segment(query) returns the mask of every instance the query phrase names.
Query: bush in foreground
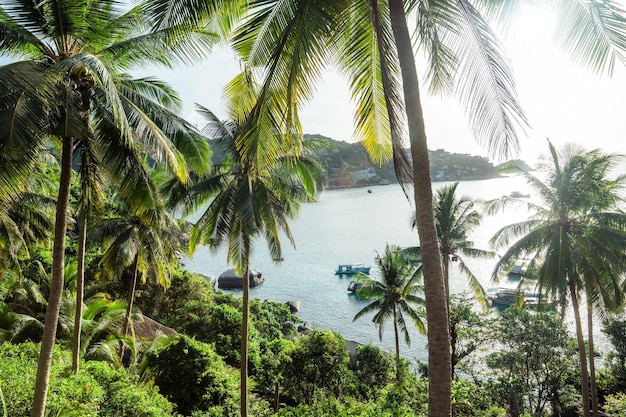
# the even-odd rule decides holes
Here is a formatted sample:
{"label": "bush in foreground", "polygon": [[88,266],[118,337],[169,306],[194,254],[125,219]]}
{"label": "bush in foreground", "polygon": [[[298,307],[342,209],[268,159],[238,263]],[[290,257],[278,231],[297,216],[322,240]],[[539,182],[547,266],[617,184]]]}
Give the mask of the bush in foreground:
{"label": "bush in foreground", "polygon": [[[50,415],[76,416],[85,417],[112,416],[163,417],[172,417],[173,405],[159,394],[157,389],[144,386],[131,378],[124,370],[113,369],[106,363],[94,361],[86,363],[78,375],[71,374],[71,352],[55,349],[50,375],[50,387],[46,407]],[[15,417],[29,417],[39,351],[39,345],[30,343],[14,344],[5,343],[0,346],[0,381],[8,416]]]}

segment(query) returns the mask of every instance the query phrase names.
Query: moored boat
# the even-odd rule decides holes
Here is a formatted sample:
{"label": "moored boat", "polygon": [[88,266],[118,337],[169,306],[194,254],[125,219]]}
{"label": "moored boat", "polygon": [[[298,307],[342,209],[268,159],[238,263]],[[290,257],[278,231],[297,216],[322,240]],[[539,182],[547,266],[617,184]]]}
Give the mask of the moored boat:
{"label": "moored boat", "polygon": [[489,291],[488,298],[492,306],[505,306],[518,305],[526,307],[541,307],[546,308],[554,306],[554,302],[548,298],[539,294],[526,292],[513,288],[499,288]]}
{"label": "moored boat", "polygon": [[529,198],[530,196],[530,194],[520,193],[522,192],[516,191],[512,191],[509,195],[510,197],[515,198]]}
{"label": "moored boat", "polygon": [[339,264],[337,269],[335,273],[337,275],[352,275],[360,272],[365,274],[369,274],[371,267],[363,264]]}
{"label": "moored boat", "polygon": [[528,265],[530,264],[530,259],[522,258],[524,259],[518,259],[511,269],[508,273],[509,277],[514,278],[518,278],[523,276],[526,274]]}
{"label": "moored boat", "polygon": [[356,282],[358,281],[351,280],[347,288],[347,291],[351,292],[355,292],[362,288],[362,283]]}

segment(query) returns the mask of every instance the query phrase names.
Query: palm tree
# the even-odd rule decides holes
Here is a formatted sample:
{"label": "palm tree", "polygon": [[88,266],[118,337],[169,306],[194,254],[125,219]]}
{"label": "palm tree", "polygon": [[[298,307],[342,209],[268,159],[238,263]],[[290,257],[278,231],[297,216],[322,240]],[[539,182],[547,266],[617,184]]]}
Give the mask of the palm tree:
{"label": "palm tree", "polygon": [[[376,161],[384,160],[392,151],[401,183],[406,181],[407,174],[412,174],[414,185],[412,192],[416,207],[419,238],[422,251],[429,331],[429,368],[433,371],[429,383],[429,416],[450,416],[451,381],[446,379],[451,365],[445,347],[449,345],[444,285],[431,202],[432,196],[426,135],[413,48],[406,21],[407,13],[416,15],[417,45],[426,51],[429,59],[428,81],[433,92],[456,90],[466,108],[476,135],[494,154],[505,156],[517,150],[516,123],[525,124],[525,118],[517,100],[510,71],[497,38],[475,6],[467,0],[444,2],[427,2],[359,0],[290,2],[277,1],[249,2],[253,16],[234,42],[249,63],[267,68],[264,85],[274,93],[280,88],[286,124],[296,122],[299,105],[311,97],[315,84],[325,65],[335,65],[348,77],[353,96],[357,104],[355,133]],[[573,1],[547,3],[559,11],[561,43],[577,59],[599,72],[613,69],[615,60],[624,58],[624,34],[619,29],[624,13],[616,2],[611,1],[589,7],[580,7]],[[504,18],[517,9],[506,3],[481,3],[493,15]],[[402,155],[402,140],[407,126],[411,150],[412,170]]]}
{"label": "palm tree", "polygon": [[[216,38],[207,28],[205,8],[194,16],[196,28],[165,19],[155,1],[127,10],[124,6],[111,0],[99,2],[65,2],[47,0],[42,2],[14,2],[0,7],[0,54],[19,59],[0,68],[0,119],[13,121],[0,124],[1,159],[10,163],[2,167],[2,184],[13,181],[12,176],[34,168],[37,154],[50,142],[61,149],[61,171],[55,221],[51,288],[35,388],[32,416],[43,417],[49,381],[49,372],[63,287],[65,238],[74,147],[82,140],[97,141],[101,158],[114,168],[113,181],[126,191],[125,195],[142,198],[151,193],[153,202],[159,201],[156,193],[150,189],[147,174],[137,155],[148,153],[155,162],[167,161],[172,171],[182,179],[188,175],[182,156],[173,145],[182,146],[191,144],[184,134],[194,129],[174,114],[180,109],[180,102],[168,90],[167,86],[152,79],[134,80],[123,72],[139,65],[153,64],[170,65],[176,62],[192,62],[204,57]],[[179,13],[176,19],[187,17],[189,13]]]}
{"label": "palm tree", "polygon": [[288,225],[288,219],[296,217],[301,203],[311,201],[320,183],[320,168],[305,157],[303,149],[291,146],[283,140],[284,135],[275,129],[278,124],[271,113],[266,111],[256,120],[251,117],[250,111],[257,101],[256,88],[249,71],[245,71],[227,85],[226,92],[231,121],[221,122],[209,109],[198,107],[208,121],[206,136],[217,139],[224,148],[226,159],[216,167],[213,175],[201,178],[183,194],[174,196],[174,205],[187,215],[196,212],[201,206],[206,208],[193,227],[190,236],[190,249],[193,253],[197,244],[206,244],[213,249],[226,244],[228,261],[232,263],[237,274],[242,276],[243,294],[242,313],[240,381],[241,399],[241,416],[248,416],[248,383],[249,270],[254,239],[262,235],[266,239],[271,258],[277,261],[283,257],[279,235],[281,231],[296,246]]}
{"label": "palm tree", "polygon": [[[177,222],[169,212],[159,209],[136,213],[129,212],[126,207],[119,216],[105,219],[99,224],[95,234],[103,243],[105,251],[99,263],[99,274],[106,279],[118,279],[125,275],[130,277],[125,319],[122,326],[121,337],[127,337],[131,328],[131,317],[138,280],[144,283],[149,279],[159,284],[166,289],[169,285],[170,267],[178,263],[178,256],[183,249],[183,242],[180,238],[181,233]],[[124,351],[123,346],[119,357],[123,356]]]}
{"label": "palm tree", "polygon": [[[479,302],[484,305],[486,301],[486,292],[476,277],[466,264],[462,256],[464,255],[474,258],[494,258],[498,255],[494,252],[473,247],[473,242],[468,240],[468,235],[482,222],[482,215],[474,209],[476,203],[467,196],[457,197],[456,191],[459,183],[457,182],[451,185],[447,185],[439,189],[433,201],[434,215],[443,267],[444,282],[449,306],[449,280],[450,262],[457,262],[462,273],[467,277],[470,288]],[[415,217],[412,221],[413,228],[417,226]]]}
{"label": "palm tree", "polygon": [[406,344],[410,345],[410,337],[405,316],[413,322],[421,333],[427,333],[419,311],[415,307],[424,305],[424,299],[419,295],[423,293],[423,286],[419,284],[421,280],[421,268],[414,266],[406,260],[399,246],[386,244],[384,256],[377,255],[376,262],[380,271],[380,279],[372,278],[362,273],[357,274],[356,279],[363,286],[357,290],[357,295],[364,298],[374,300],[358,312],[352,320],[356,320],[368,313],[376,312],[371,320],[379,327],[379,337],[382,341],[384,325],[389,318],[393,322],[396,356],[396,378],[399,383],[401,379],[400,368],[400,357],[399,332],[403,333]]}
{"label": "palm tree", "polygon": [[[496,265],[495,278],[498,269],[518,257],[528,256],[530,260],[529,269],[531,276],[523,278],[521,284],[530,279],[535,280],[540,293],[545,293],[559,299],[564,308],[569,297],[574,313],[582,379],[582,392],[584,416],[589,417],[589,381],[579,306],[580,291],[587,291],[588,304],[600,296],[612,306],[621,300],[622,275],[626,264],[623,254],[626,247],[626,214],[617,209],[618,195],[618,186],[623,180],[622,176],[615,180],[608,179],[609,170],[615,160],[615,155],[604,155],[597,151],[584,152],[576,147],[566,148],[560,153],[550,144],[550,159],[538,166],[546,175],[545,181],[529,173],[523,174],[532,188],[537,191],[543,201],[543,206],[527,203],[529,209],[534,213],[529,220],[502,228],[491,238],[495,248],[509,247]],[[506,198],[493,203],[492,210],[501,209],[516,201]]]}
{"label": "palm tree", "polygon": [[11,269],[19,275],[21,272],[19,256],[22,255],[28,258],[29,250],[33,244],[41,244],[45,246],[49,244],[49,234],[52,229],[52,213],[50,209],[54,206],[54,201],[50,198],[34,192],[23,192],[13,201],[6,204],[0,204],[0,253],[0,277],[7,269]]}

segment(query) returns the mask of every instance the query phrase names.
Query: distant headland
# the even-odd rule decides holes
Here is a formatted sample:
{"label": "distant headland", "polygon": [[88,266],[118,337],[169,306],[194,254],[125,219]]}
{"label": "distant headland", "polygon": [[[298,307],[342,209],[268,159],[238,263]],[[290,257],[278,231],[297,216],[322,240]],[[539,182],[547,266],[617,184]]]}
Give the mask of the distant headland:
{"label": "distant headland", "polygon": [[[350,143],[343,141],[339,141],[320,135],[305,134],[305,139],[311,141],[322,141],[331,145],[317,150],[311,156],[324,167],[326,173],[325,183],[327,189],[347,188],[397,183],[393,163],[389,161],[381,166],[373,163],[361,143]],[[433,182],[489,179],[501,176],[498,171],[502,165],[493,165],[487,157],[465,154],[451,153],[442,149],[429,151],[431,175]],[[526,171],[532,169],[522,161],[517,160],[512,162]]]}

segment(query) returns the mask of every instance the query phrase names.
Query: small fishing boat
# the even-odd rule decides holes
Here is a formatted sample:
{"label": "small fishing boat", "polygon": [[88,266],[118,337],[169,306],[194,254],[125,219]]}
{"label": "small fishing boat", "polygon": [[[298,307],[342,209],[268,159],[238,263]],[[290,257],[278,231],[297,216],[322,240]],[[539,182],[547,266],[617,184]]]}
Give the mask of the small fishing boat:
{"label": "small fishing boat", "polygon": [[363,264],[339,264],[337,269],[335,273],[337,275],[352,275],[360,272],[365,274],[369,274],[371,267]]}
{"label": "small fishing boat", "polygon": [[362,283],[356,282],[358,281],[351,280],[347,288],[347,291],[352,292],[354,292],[353,293],[357,291],[362,287]]}
{"label": "small fishing boat", "polygon": [[509,271],[508,274],[511,278],[517,278],[521,277],[525,275],[527,271],[527,267],[531,260],[527,259],[519,259]]}

